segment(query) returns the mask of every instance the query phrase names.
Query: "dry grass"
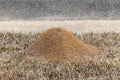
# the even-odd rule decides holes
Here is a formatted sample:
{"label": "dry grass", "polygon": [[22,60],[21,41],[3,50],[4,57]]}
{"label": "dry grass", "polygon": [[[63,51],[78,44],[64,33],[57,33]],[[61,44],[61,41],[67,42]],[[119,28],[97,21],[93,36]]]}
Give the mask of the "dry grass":
{"label": "dry grass", "polygon": [[49,63],[45,61],[42,61],[34,57],[30,57],[29,55],[25,53],[25,49],[27,48],[29,44],[33,43],[37,38],[39,34],[39,33],[34,34],[30,33],[29,35],[20,33],[16,33],[12,32],[14,33],[0,33],[0,80],[86,80],[84,79],[91,80],[119,80],[120,78],[120,38],[120,34],[116,33],[104,33],[100,34],[90,33],[80,35],[76,34],[75,34],[77,37],[85,42],[89,43],[101,48],[104,52],[100,55],[107,56],[106,58],[100,58],[102,59],[97,58],[97,55],[95,58],[91,58],[87,57],[86,62],[87,63],[82,64],[78,63],[74,63],[68,66],[64,65],[60,63],[52,64],[54,63]]}

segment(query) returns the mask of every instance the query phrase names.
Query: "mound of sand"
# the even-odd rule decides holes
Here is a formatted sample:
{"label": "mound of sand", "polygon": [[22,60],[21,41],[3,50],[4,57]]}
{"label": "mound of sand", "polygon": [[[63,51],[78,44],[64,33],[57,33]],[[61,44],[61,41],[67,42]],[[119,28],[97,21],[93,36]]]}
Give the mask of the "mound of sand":
{"label": "mound of sand", "polygon": [[39,58],[54,62],[60,62],[58,61],[65,62],[72,62],[81,61],[81,60],[83,57],[83,55],[92,56],[96,55],[98,52],[97,48],[96,48],[91,45],[85,43],[76,38],[73,34],[69,32],[62,28],[52,28],[50,29],[49,29],[42,33],[37,41],[35,41],[35,43],[28,48],[28,50],[31,55],[38,56]]}

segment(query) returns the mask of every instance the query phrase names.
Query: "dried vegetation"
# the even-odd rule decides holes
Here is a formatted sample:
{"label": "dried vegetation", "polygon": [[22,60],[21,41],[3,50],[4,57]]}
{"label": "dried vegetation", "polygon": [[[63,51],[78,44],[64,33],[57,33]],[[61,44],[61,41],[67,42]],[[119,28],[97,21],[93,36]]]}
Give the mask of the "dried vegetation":
{"label": "dried vegetation", "polygon": [[76,36],[81,40],[85,42],[93,45],[102,49],[103,51],[101,55],[103,56],[107,56],[104,58],[104,57],[100,59],[97,56],[93,58],[87,57],[86,62],[87,63],[82,64],[78,63],[74,63],[68,66],[64,65],[60,63],[55,63],[55,64],[40,60],[38,58],[30,56],[29,55],[25,53],[25,49],[38,38],[39,34],[39,33],[34,34],[30,33],[29,35],[27,34],[17,33],[11,32],[13,33],[7,32],[9,33],[0,33],[0,80],[71,80],[69,79],[74,80],[119,80],[120,78],[120,35],[119,33],[103,33],[101,34],[97,33],[77,34],[73,34]]}

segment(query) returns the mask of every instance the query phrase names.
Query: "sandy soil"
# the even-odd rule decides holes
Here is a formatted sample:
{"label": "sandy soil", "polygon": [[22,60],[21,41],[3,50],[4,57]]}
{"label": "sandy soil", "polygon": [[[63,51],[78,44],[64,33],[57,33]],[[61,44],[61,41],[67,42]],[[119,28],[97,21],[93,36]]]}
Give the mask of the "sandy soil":
{"label": "sandy soil", "polygon": [[34,32],[38,32],[46,30],[47,28],[54,27],[62,27],[67,29],[73,32],[81,33],[90,32],[112,32],[112,31],[116,32],[120,32],[120,20],[82,20],[78,21],[1,21],[0,24],[0,32],[2,31],[6,32],[5,31],[23,32],[23,33]]}

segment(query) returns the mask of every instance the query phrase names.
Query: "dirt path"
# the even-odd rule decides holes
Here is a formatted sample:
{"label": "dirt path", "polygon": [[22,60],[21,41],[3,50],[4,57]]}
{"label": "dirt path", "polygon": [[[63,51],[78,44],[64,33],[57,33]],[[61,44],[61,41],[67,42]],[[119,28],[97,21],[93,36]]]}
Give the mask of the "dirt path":
{"label": "dirt path", "polygon": [[63,27],[73,32],[81,33],[90,32],[112,32],[112,31],[116,32],[120,32],[120,20],[81,20],[79,21],[1,21],[0,24],[0,32],[5,31],[3,32],[8,31],[21,32],[25,33],[32,32],[38,32],[46,30],[47,28],[54,27]]}

